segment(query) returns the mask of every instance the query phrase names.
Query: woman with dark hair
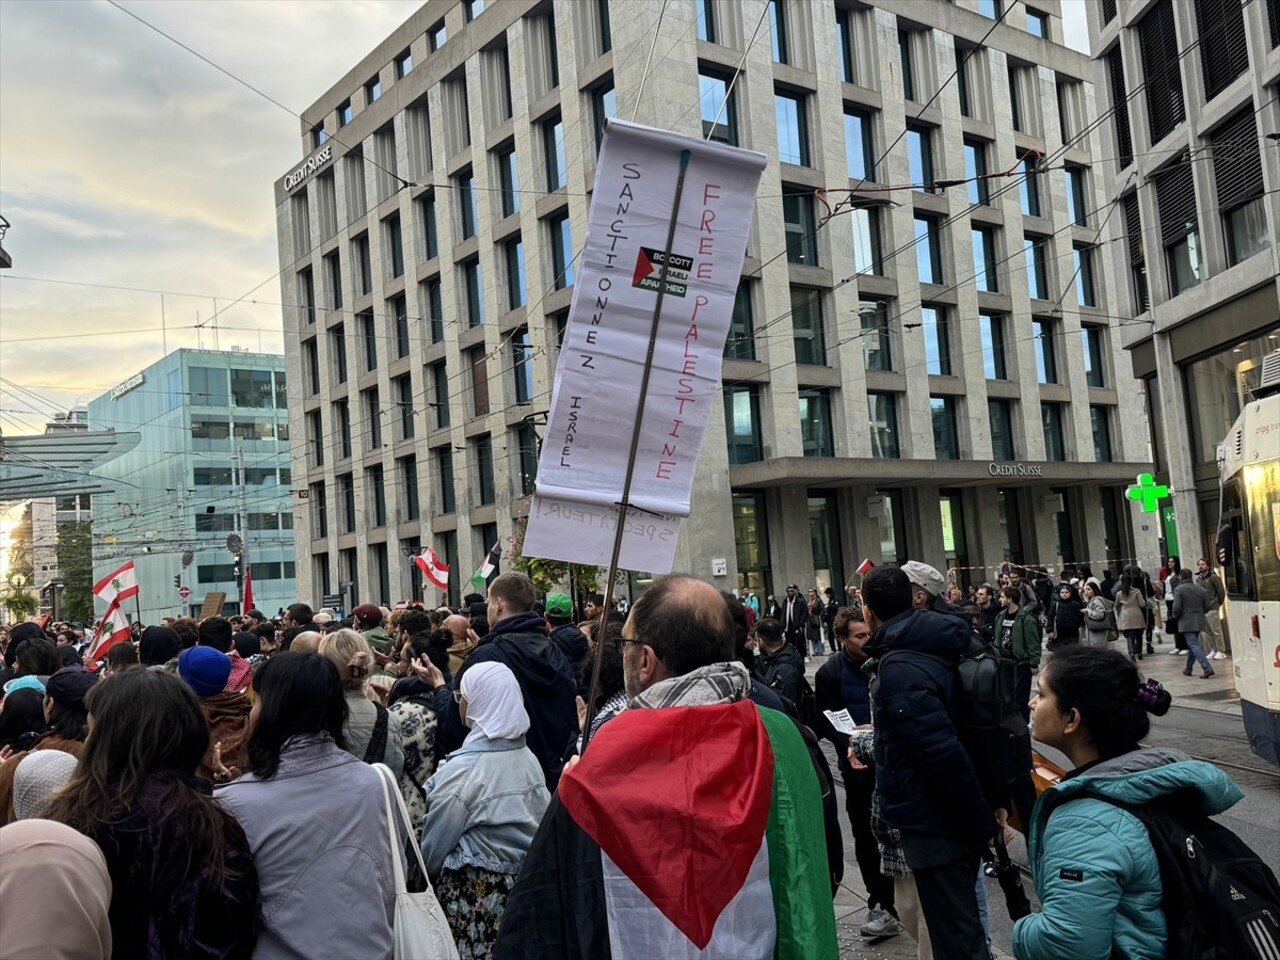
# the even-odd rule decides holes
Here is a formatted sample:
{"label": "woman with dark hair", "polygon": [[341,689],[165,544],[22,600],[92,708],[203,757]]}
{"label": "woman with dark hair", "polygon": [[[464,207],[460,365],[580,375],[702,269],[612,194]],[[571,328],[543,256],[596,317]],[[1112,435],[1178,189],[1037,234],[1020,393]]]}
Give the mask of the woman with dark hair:
{"label": "woman with dark hair", "polygon": [[1065,753],[1073,770],[1040,796],[1031,818],[1028,851],[1042,911],[1017,921],[1013,933],[1013,951],[1018,960],[1165,956],[1167,939],[1159,865],[1144,823],[1117,803],[1140,808],[1176,795],[1208,816],[1222,813],[1244,797],[1240,789],[1211,763],[1192,760],[1178,749],[1138,747],[1150,728],[1149,715],[1164,716],[1171,704],[1171,697],[1155,680],[1142,681],[1135,666],[1119,652],[1076,645],[1059,651],[1041,672],[1032,721],[1034,738]]}
{"label": "woman with dark hair", "polygon": [[392,925],[395,895],[382,784],[378,772],[343,749],[347,707],[342,682],[335,664],[318,654],[283,652],[264,663],[257,674],[248,750],[249,770],[238,780],[218,789],[218,798],[237,816],[249,839],[259,877],[265,921],[259,943],[258,956],[390,958],[392,948]]}
{"label": "woman with dark hair", "polygon": [[4,755],[4,751],[11,753],[25,749],[20,744],[24,742],[24,738],[32,739],[45,728],[45,720],[43,706],[43,694],[37,689],[19,689],[10,693],[0,701],[0,755]]}
{"label": "woman with dark hair", "polygon": [[42,703],[41,723],[31,732],[16,742],[7,761],[0,765],[0,824],[12,823],[17,819],[12,803],[15,773],[19,763],[28,753],[46,750],[59,750],[77,758],[81,756],[87,733],[86,695],[98,678],[83,668],[74,666],[61,669],[48,679]]}
{"label": "woman with dark hair", "polygon": [[[1114,590],[1115,610],[1117,628],[1125,637],[1128,655],[1131,661],[1143,659],[1143,636],[1150,614],[1142,576],[1131,567],[1126,567]],[[1153,653],[1148,641],[1147,653]]]}
{"label": "woman with dark hair", "polygon": [[149,669],[163,669],[170,661],[175,659],[184,647],[183,641],[175,630],[161,626],[147,627],[137,646],[141,664]]}
{"label": "woman with dark hair", "polygon": [[1053,650],[1079,643],[1081,631],[1084,625],[1084,605],[1076,588],[1073,584],[1064,581],[1059,587],[1053,599],[1049,614],[1048,649]]}
{"label": "woman with dark hair", "polygon": [[116,643],[107,650],[103,658],[101,670],[103,677],[116,674],[130,668],[140,666],[138,652],[132,643]]}
{"label": "woman with dark hair", "polygon": [[449,648],[453,642],[453,635],[447,630],[437,630],[425,635],[415,636],[403,643],[400,650],[400,666],[405,675],[392,686],[388,698],[389,719],[399,726],[404,761],[402,774],[397,779],[415,830],[426,812],[425,797],[422,786],[434,772],[437,762],[437,743],[438,721],[432,688],[413,675],[413,663],[423,664],[425,658],[439,668],[447,683],[451,683],[449,664]]}
{"label": "woman with dark hair", "polygon": [[55,644],[43,635],[20,642],[15,654],[14,668],[15,676],[34,676],[44,680],[63,667]]}
{"label": "woman with dark hair", "polygon": [[258,923],[258,882],[244,831],[209,795],[207,786],[194,775],[208,743],[208,726],[193,693],[178,677],[163,671],[130,670],[94,687],[85,698],[92,733],[85,744],[78,769],[54,799],[48,817],[73,827],[94,840],[103,851],[112,881],[110,916],[114,953],[121,957],[247,958],[253,953]]}

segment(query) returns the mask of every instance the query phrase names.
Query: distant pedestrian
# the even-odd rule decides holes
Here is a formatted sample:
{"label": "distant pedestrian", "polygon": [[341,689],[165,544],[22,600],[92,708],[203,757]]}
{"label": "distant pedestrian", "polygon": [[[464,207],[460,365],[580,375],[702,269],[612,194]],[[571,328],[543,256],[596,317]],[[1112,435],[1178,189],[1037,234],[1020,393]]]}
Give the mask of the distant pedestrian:
{"label": "distant pedestrian", "polygon": [[1107,621],[1114,623],[1114,603],[1102,596],[1100,582],[1095,578],[1091,578],[1085,583],[1083,591],[1085,633],[1082,643],[1105,649],[1112,630]]}
{"label": "distant pedestrian", "polygon": [[1199,636],[1205,630],[1208,601],[1205,591],[1192,581],[1191,570],[1182,568],[1178,575],[1179,581],[1174,593],[1171,609],[1187,653],[1186,664],[1182,674],[1189,677],[1197,661],[1203,670],[1203,678],[1214,677],[1215,671],[1199,645]]}
{"label": "distant pedestrian", "polygon": [[816,588],[810,588],[807,593],[806,602],[807,617],[805,627],[805,656],[807,660],[810,655],[821,655],[824,651],[822,635],[825,608]]}
{"label": "distant pedestrian", "polygon": [[1225,588],[1221,579],[1204,557],[1198,561],[1198,571],[1195,578],[1196,583],[1205,591],[1207,602],[1205,631],[1201,636],[1201,646],[1210,660],[1227,659],[1225,640],[1219,611],[1226,598]]}

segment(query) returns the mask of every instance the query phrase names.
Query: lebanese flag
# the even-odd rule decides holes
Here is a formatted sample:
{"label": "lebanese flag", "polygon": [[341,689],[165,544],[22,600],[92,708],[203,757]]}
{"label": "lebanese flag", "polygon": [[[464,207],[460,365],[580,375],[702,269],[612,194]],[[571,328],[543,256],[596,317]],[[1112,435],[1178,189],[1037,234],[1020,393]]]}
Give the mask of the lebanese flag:
{"label": "lebanese flag", "polygon": [[108,574],[95,584],[92,591],[93,595],[107,603],[109,614],[111,606],[117,602],[133,597],[139,593],[139,587],[133,561],[131,560],[119,568]]}
{"label": "lebanese flag", "polygon": [[251,574],[251,570],[245,569],[242,595],[242,614],[253,609],[253,596]]}
{"label": "lebanese flag", "polygon": [[117,599],[111,604],[95,632],[93,644],[89,657],[94,660],[100,660],[110,648],[118,643],[131,641],[131,627]]}
{"label": "lebanese flag", "polygon": [[413,561],[427,580],[442,590],[447,590],[450,568],[441,560],[432,547],[427,547],[422,554],[414,557]]}
{"label": "lebanese flag", "polygon": [[874,569],[875,565],[869,558],[865,558],[855,571],[860,575],[866,575],[870,570]]}
{"label": "lebanese flag", "polygon": [[785,960],[833,960],[839,955],[827,862],[820,790],[810,756],[793,721],[784,714],[742,701],[725,705],[625,710],[600,728],[579,763],[564,772],[505,908],[494,957],[649,958],[781,958]]}

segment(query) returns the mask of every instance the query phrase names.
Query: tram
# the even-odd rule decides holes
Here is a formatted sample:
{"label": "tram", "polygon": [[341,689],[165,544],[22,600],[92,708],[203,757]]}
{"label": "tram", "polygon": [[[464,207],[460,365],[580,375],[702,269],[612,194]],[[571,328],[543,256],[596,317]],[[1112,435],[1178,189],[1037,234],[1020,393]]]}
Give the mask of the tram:
{"label": "tram", "polygon": [[1243,722],[1253,751],[1271,764],[1280,766],[1280,350],[1265,357],[1259,383],[1228,434],[1219,455],[1221,492],[1217,547],[1227,595],[1226,607],[1235,685],[1241,699]]}

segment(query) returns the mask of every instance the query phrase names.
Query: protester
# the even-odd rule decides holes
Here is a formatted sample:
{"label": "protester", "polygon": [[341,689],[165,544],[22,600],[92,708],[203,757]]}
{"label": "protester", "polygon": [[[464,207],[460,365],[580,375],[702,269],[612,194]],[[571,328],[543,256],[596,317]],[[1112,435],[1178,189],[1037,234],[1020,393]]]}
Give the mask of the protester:
{"label": "protester", "polygon": [[1223,813],[1244,797],[1240,789],[1211,763],[1192,760],[1176,749],[1139,747],[1151,728],[1148,714],[1163,716],[1171,705],[1170,695],[1155,681],[1142,682],[1135,666],[1117,652],[1078,646],[1058,653],[1040,674],[1033,722],[1036,739],[1066,754],[1072,772],[1040,796],[1033,813],[1028,850],[1041,911],[1016,922],[1013,932],[1013,950],[1018,960],[1072,960],[1096,957],[1165,957],[1167,933],[1162,898],[1161,871],[1145,825],[1135,815],[1109,801],[1142,807],[1177,794],[1211,817]]}
{"label": "protester", "polygon": [[782,602],[781,612],[777,618],[781,624],[786,642],[794,647],[803,656],[808,659],[806,644],[806,628],[809,614],[805,599],[799,595],[798,584],[790,584],[786,589],[786,594]]}
{"label": "protester", "polygon": [[911,585],[913,606],[918,609],[930,610],[963,619],[968,624],[968,618],[962,608],[948,599],[946,581],[942,573],[929,564],[912,560],[904,563],[900,568],[907,577]]}
{"label": "protester", "polygon": [[1052,651],[1079,642],[1084,624],[1084,605],[1075,586],[1068,582],[1063,582],[1058,588],[1049,607],[1047,641],[1046,648]]}
{"label": "protester", "polygon": [[1205,590],[1193,581],[1191,571],[1185,568],[1178,571],[1178,583],[1173,592],[1171,615],[1176,623],[1179,637],[1184,643],[1187,654],[1183,675],[1191,677],[1194,665],[1198,662],[1203,671],[1202,677],[1208,679],[1215,675],[1214,669],[1199,644],[1199,636],[1206,628],[1206,617],[1209,601]]}
{"label": "protester", "polygon": [[329,957],[390,959],[395,894],[382,783],[379,774],[344,749],[345,691],[333,662],[320,655],[284,652],[264,664],[256,678],[254,719],[249,742],[249,770],[238,780],[218,789],[217,797],[240,821],[251,844],[261,886],[264,922],[255,956],[296,958]]}
{"label": "protester", "polygon": [[1085,635],[1084,642],[1091,646],[1105,648],[1112,630],[1108,623],[1108,619],[1114,620],[1114,608],[1111,602],[1102,596],[1100,582],[1092,578],[1086,582],[1083,590]]}
{"label": "protester", "polygon": [[996,640],[996,625],[1002,613],[1002,607],[996,596],[996,588],[989,583],[984,583],[976,589],[975,600],[979,610],[980,619],[977,628],[983,639],[988,643],[994,644]]}
{"label": "protester", "polygon": [[572,622],[573,603],[570,597],[563,593],[551,593],[546,600],[545,618],[551,641],[558,646],[568,661],[575,675],[580,672],[587,659],[589,651],[587,639],[580,628]]}
{"label": "protester", "polygon": [[0,703],[0,754],[7,750],[11,754],[25,750],[24,740],[29,741],[35,738],[46,725],[43,706],[44,688],[41,684],[38,689],[17,689],[4,696]]}
{"label": "protester", "polygon": [[48,816],[83,832],[102,848],[113,885],[110,914],[114,954],[119,957],[249,957],[256,941],[258,918],[258,882],[246,837],[236,820],[215,803],[194,775],[208,744],[208,727],[193,693],[178,677],[160,671],[127,671],[91,689],[85,700],[92,729],[72,779],[55,797]]}
{"label": "protester", "polygon": [[876,791],[884,821],[898,831],[913,882],[895,881],[895,901],[908,932],[918,931],[923,917],[936,960],[986,960],[988,954],[975,891],[975,880],[982,851],[997,831],[997,821],[987,804],[971,762],[954,729],[958,683],[956,666],[971,640],[967,620],[926,609],[913,608],[913,586],[904,570],[879,566],[867,574],[862,587],[864,613],[874,636],[864,651],[877,661],[872,689]]}
{"label": "protester", "polygon": [[747,670],[735,659],[733,625],[727,604],[713,587],[684,574],[659,577],[632,605],[621,639],[629,708],[601,728],[578,763],[565,771],[509,898],[494,953],[496,957],[596,958],[610,955],[612,943],[628,944],[647,957],[744,955],[823,959],[838,956],[834,915],[826,876],[819,784],[797,726],[787,717],[749,702]]}
{"label": "protester", "polygon": [[210,741],[204,757],[197,769],[197,775],[212,783],[225,778],[231,779],[240,775],[247,766],[247,743],[252,703],[244,693],[225,689],[231,670],[231,658],[209,647],[197,646],[183,651],[179,657],[178,671],[180,676],[194,691],[210,728]]}
{"label": "protester", "polygon": [[44,723],[38,736],[23,744],[25,751],[12,754],[0,767],[0,822],[11,823],[16,819],[13,801],[15,772],[21,760],[31,752],[54,750],[64,752],[77,758],[81,756],[88,731],[87,693],[96,684],[97,676],[79,667],[68,667],[60,670],[49,678],[42,705]]}
{"label": "protester", "polygon": [[862,668],[868,658],[864,648],[872,633],[861,611],[845,606],[838,609],[832,625],[832,636],[839,652],[819,668],[814,683],[816,704],[820,719],[820,733],[834,745],[844,788],[846,811],[854,841],[855,856],[867,895],[868,911],[858,932],[864,939],[874,942],[898,935],[903,930],[895,908],[893,880],[882,872],[879,847],[872,831],[872,808],[875,782],[873,770],[864,767],[855,771],[849,760],[849,736],[838,731],[826,717],[826,712],[848,711],[850,721],[859,726],[868,726],[872,722],[869,680]]}
{"label": "protester", "polygon": [[108,912],[112,897],[112,884],[102,852],[91,840],[67,826],[49,820],[27,819],[0,828],[0,939],[0,957],[16,960],[110,960],[113,954],[112,933]]}
{"label": "protester", "polygon": [[[411,821],[417,827],[426,811],[423,783],[433,774],[437,764],[438,719],[432,689],[412,674],[411,664],[426,657],[445,673],[448,669],[448,649],[452,638],[448,631],[437,630],[426,635],[416,635],[401,645],[401,662],[406,676],[393,685],[388,696],[387,705],[391,719],[399,725],[404,764],[399,783]],[[415,615],[429,629],[430,622],[425,616]]]}
{"label": "protester", "polygon": [[352,612],[352,628],[361,634],[372,650],[384,655],[391,654],[392,638],[383,628],[384,611],[372,604],[366,603],[356,606]]}
{"label": "protester", "polygon": [[804,681],[804,657],[794,646],[786,642],[781,624],[777,620],[765,619],[757,623],[754,636],[759,648],[754,662],[753,676],[763,684],[781,697],[786,711],[793,716],[798,716],[799,708]]}
{"label": "protester", "polygon": [[440,626],[451,634],[453,641],[449,649],[449,669],[453,675],[457,675],[479,641],[478,637],[471,628],[470,621],[465,617],[455,614],[449,614],[443,620]]}
{"label": "protester", "polygon": [[149,669],[162,669],[171,660],[175,659],[184,647],[183,641],[175,629],[161,626],[151,626],[144,631],[138,646],[139,657],[141,664]]}
{"label": "protester", "polygon": [[403,772],[404,760],[399,724],[391,724],[387,709],[364,696],[366,683],[374,668],[374,660],[371,650],[360,634],[350,629],[340,629],[324,636],[319,645],[319,653],[335,665],[342,680],[347,708],[343,739],[347,750],[355,757],[369,763],[384,763],[398,779]]}
{"label": "protester", "polygon": [[505,664],[491,661],[476,664],[461,677],[459,708],[463,723],[471,730],[461,748],[449,755],[426,786],[427,810],[422,843],[422,856],[462,956],[488,956],[495,941],[508,893],[526,855],[549,800],[542,767],[524,744],[529,721],[515,676]]}
{"label": "protester", "polygon": [[101,662],[100,671],[101,676],[105,677],[140,665],[138,651],[131,642],[115,643],[107,650]]}
{"label": "protester", "polygon": [[1022,605],[1026,595],[1018,588],[1009,586],[1001,589],[1000,600],[1004,612],[997,624],[997,645],[1000,652],[1016,661],[1016,697],[1025,719],[1029,721],[1029,702],[1033,675],[1038,671],[1041,658],[1040,625],[1029,610]]}
{"label": "protester", "polygon": [[[622,664],[622,659],[618,641],[622,633],[622,624],[612,617],[606,622],[604,647],[600,652],[601,659],[594,716],[591,723],[590,736],[594,736],[601,726],[626,708],[627,699]],[[580,695],[576,700],[579,736],[576,740],[577,748],[574,752],[580,753],[584,738],[587,712],[587,704]],[[594,659],[589,659],[583,664],[580,679],[580,687],[589,693],[594,664]]]}
{"label": "protester", "polygon": [[[1128,654],[1131,661],[1143,659],[1143,634],[1146,629],[1149,613],[1146,596],[1141,585],[1141,578],[1135,578],[1132,568],[1126,567],[1113,591],[1117,629],[1124,635]],[[1148,653],[1154,652],[1148,645]]]}
{"label": "protester", "polygon": [[67,782],[76,768],[78,761],[76,757],[58,750],[40,750],[28,754],[23,758],[10,761],[14,767],[13,782],[13,801],[14,821],[45,817],[55,792]]}

